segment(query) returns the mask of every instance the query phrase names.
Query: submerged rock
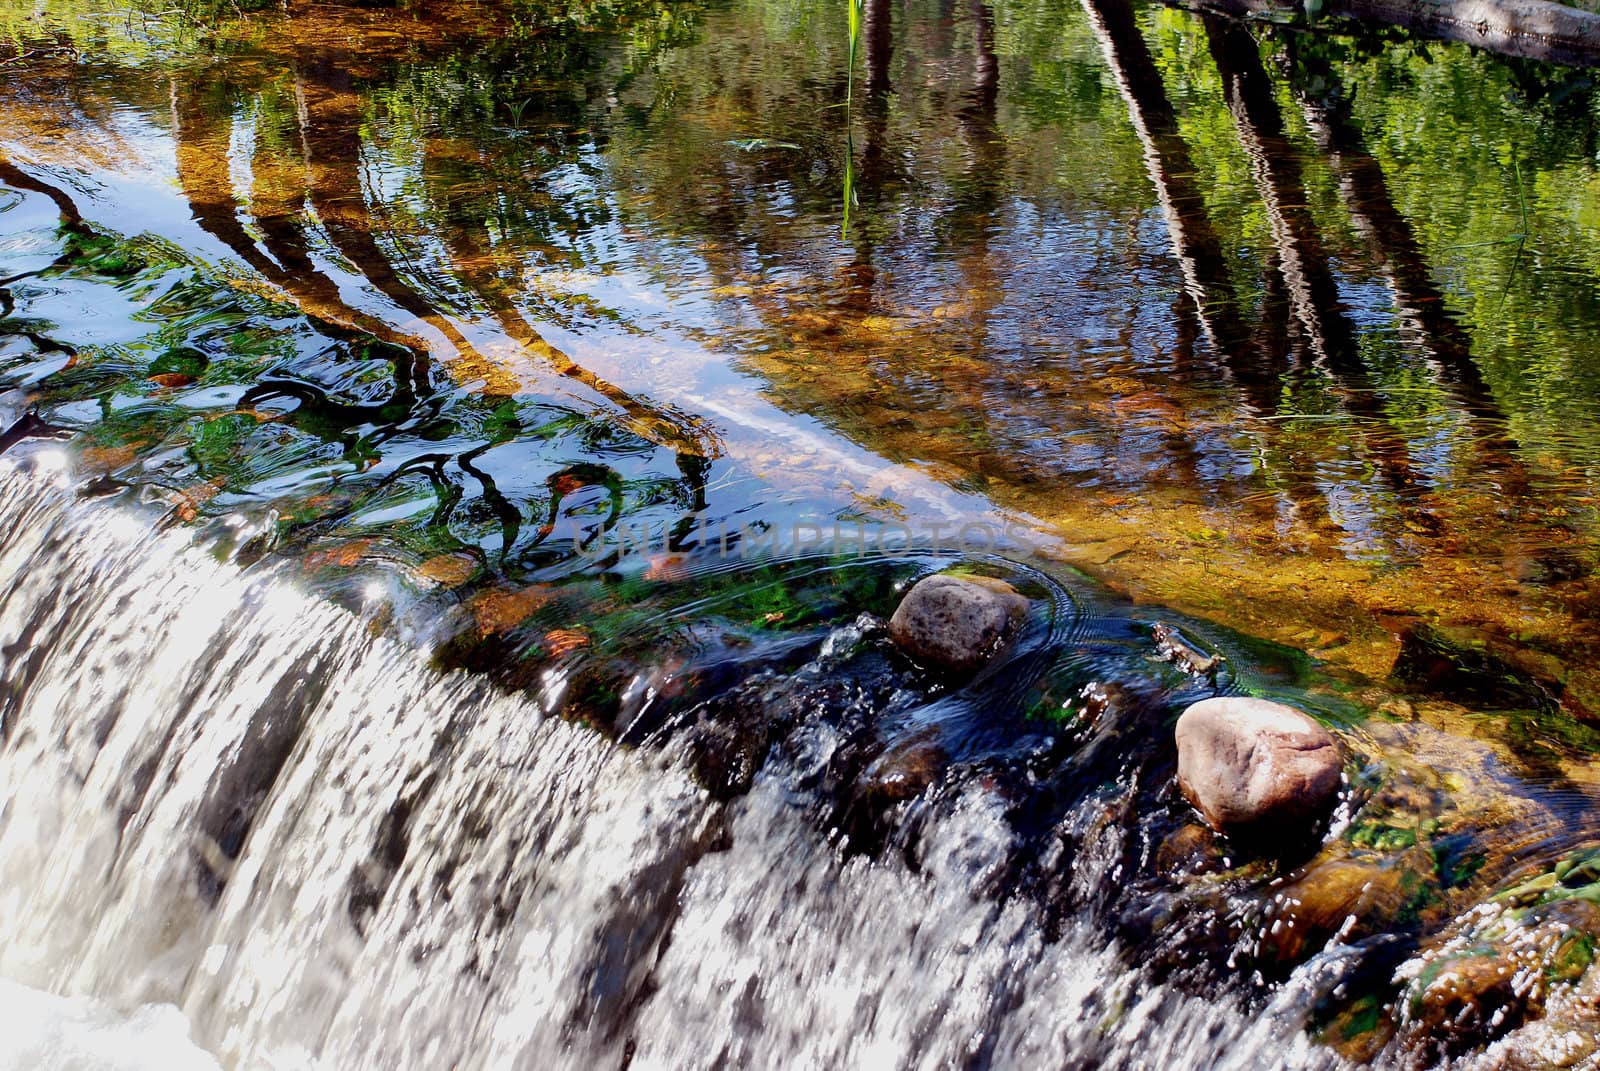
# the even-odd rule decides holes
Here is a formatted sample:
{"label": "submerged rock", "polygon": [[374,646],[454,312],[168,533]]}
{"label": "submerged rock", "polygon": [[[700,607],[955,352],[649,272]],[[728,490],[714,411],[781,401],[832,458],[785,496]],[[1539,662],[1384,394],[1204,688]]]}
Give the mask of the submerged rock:
{"label": "submerged rock", "polygon": [[1373,859],[1336,858],[1316,861],[1275,893],[1269,905],[1267,920],[1260,937],[1259,951],[1270,960],[1284,964],[1298,963],[1336,937],[1349,943],[1390,927],[1395,919],[1419,897],[1433,860],[1426,850],[1415,848],[1391,858]]}
{"label": "submerged rock", "polygon": [[918,581],[903,599],[889,622],[890,637],[897,646],[918,661],[930,667],[958,674],[974,673],[1001,650],[1014,627],[1026,613],[1029,601],[1004,581],[984,577],[938,574]]}
{"label": "submerged rock", "polygon": [[1292,830],[1326,813],[1339,788],[1343,757],[1340,746],[1321,724],[1299,711],[1279,703],[1244,697],[1220,697],[1197,702],[1186,709],[1176,725],[1179,787],[1215,830],[1256,833]]}
{"label": "submerged rock", "polygon": [[1553,712],[1564,705],[1563,670],[1548,657],[1482,631],[1459,626],[1454,628],[1417,623],[1400,633],[1401,646],[1391,673],[1396,682],[1418,692],[1435,695],[1469,707],[1496,709],[1528,709]]}

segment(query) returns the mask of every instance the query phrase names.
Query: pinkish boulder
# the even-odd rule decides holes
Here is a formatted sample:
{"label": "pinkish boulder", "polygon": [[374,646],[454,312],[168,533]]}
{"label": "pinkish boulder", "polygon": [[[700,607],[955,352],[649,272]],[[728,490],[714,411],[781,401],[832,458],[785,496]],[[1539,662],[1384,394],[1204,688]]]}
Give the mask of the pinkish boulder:
{"label": "pinkish boulder", "polygon": [[1338,792],[1343,762],[1343,750],[1331,734],[1310,716],[1280,703],[1245,697],[1221,697],[1200,701],[1185,709],[1176,726],[1179,786],[1185,796],[1216,830],[1259,833],[1304,826],[1327,812]]}

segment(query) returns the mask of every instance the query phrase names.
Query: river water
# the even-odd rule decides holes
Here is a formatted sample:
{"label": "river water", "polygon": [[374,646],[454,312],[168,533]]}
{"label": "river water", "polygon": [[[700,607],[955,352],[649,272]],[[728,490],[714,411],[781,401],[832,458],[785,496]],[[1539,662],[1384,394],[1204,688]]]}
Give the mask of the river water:
{"label": "river water", "polygon": [[1073,1065],[1320,1066],[1332,1056],[1295,1037],[1304,997],[1254,1017],[1153,985],[1079,924],[1049,940],[1037,906],[980,895],[1017,851],[1001,794],[975,790],[947,803],[918,848],[919,872],[842,857],[806,816],[807,782],[834,758],[843,734],[814,724],[749,793],[724,807],[663,758],[624,750],[524,699],[497,694],[469,676],[436,674],[411,650],[370,634],[355,617],[266,576],[251,581],[173,537],[145,535],[111,506],[77,510],[54,483],[12,473],[4,477],[11,535],[3,545],[7,742],[0,878],[1,974],[35,988],[93,996],[133,1015],[102,1027],[121,1043],[83,1038],[96,1009],[7,990],[13,1067],[206,1066],[171,1021],[182,1007],[195,1041],[229,1067],[951,1066],[977,1061],[1020,1067],[1065,1056]]}
{"label": "river water", "polygon": [[[1600,907],[1597,467],[1600,463],[1600,181],[1592,75],[1398,36],[1364,36],[1094,1],[868,3],[852,80],[842,8],[804,0],[554,7],[519,2],[154,9],[0,1],[0,407],[8,425],[0,487],[0,1067],[252,1068],[1282,1066],[1596,1060]],[[1274,862],[1209,836],[1173,790],[1172,718],[1215,690],[1293,701],[1337,728],[1352,756],[1340,809],[1318,843]],[[911,579],[956,564],[1013,581],[1035,610],[1003,663],[961,688],[924,674],[886,643],[882,621]],[[1212,681],[1155,659],[1158,620],[1228,660]]]}

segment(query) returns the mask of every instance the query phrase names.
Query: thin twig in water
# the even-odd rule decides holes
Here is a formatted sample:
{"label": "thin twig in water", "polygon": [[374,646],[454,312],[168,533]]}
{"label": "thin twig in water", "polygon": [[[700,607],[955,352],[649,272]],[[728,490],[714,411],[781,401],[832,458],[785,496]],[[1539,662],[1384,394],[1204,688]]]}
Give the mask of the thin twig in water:
{"label": "thin twig in water", "polygon": [[55,46],[57,47],[31,49],[0,60],[0,67],[24,62],[31,59],[49,57],[62,57],[72,59],[78,58],[79,54],[78,50],[70,46]]}

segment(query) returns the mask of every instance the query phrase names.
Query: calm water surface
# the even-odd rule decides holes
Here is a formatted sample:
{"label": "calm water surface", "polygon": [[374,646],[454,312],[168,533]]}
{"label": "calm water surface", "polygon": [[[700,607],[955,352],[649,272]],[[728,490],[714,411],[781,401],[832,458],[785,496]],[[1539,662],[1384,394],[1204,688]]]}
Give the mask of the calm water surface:
{"label": "calm water surface", "polygon": [[[8,295],[8,380],[57,424],[86,429],[73,451],[83,466],[189,502],[186,523],[276,511],[272,544],[337,546],[375,534],[413,567],[460,552],[445,578],[514,585],[583,568],[571,550],[685,544],[689,527],[909,521],[918,537],[974,519],[1019,521],[1055,556],[1138,596],[1192,610],[1381,677],[1412,617],[1466,626],[1541,663],[1578,710],[1591,706],[1593,515],[1589,470],[1596,458],[1594,110],[1590,75],[1420,43],[1380,46],[1147,10],[1056,5],[870,7],[848,137],[842,45],[830,8],[764,4],[550,14],[516,8],[321,9],[175,24],[125,12],[17,7],[8,18],[27,49],[6,63]],[[841,234],[843,163],[854,152],[854,222]],[[96,241],[63,247],[62,205]]]}

